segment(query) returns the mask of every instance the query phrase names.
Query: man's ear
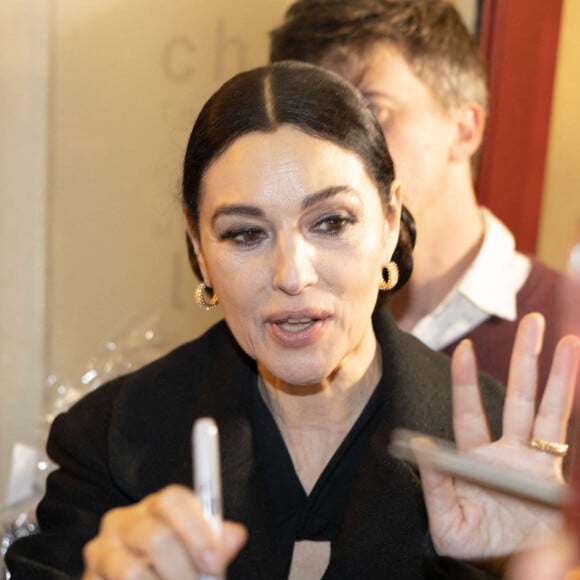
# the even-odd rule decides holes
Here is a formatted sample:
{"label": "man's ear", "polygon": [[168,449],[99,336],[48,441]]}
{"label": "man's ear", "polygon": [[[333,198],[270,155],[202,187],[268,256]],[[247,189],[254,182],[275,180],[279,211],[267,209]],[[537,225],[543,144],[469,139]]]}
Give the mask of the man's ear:
{"label": "man's ear", "polygon": [[199,269],[202,275],[203,281],[206,286],[212,287],[202,250],[200,244],[199,235],[188,212],[186,207],[184,207],[183,212],[185,217],[186,223],[187,234],[192,246]]}
{"label": "man's ear", "polygon": [[484,133],[486,118],[485,112],[481,106],[474,102],[469,102],[460,106],[452,113],[456,119],[457,127],[457,133],[455,141],[451,148],[450,154],[452,161],[463,161],[474,156],[481,144]]}

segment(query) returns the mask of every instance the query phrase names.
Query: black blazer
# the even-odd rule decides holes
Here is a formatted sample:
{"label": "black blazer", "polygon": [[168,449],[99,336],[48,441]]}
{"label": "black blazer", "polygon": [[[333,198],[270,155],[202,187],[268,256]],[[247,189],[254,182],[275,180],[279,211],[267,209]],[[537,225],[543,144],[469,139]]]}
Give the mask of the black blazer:
{"label": "black blazer", "polygon": [[[281,580],[278,563],[274,560],[273,531],[267,509],[260,468],[252,449],[251,396],[257,380],[256,364],[240,350],[223,321],[198,338],[139,370],[100,387],[54,421],[48,443],[49,454],[60,467],[48,477],[46,494],[37,510],[41,533],[15,542],[5,557],[14,580],[53,579],[79,577],[82,571],[82,546],[97,533],[101,516],[111,508],[131,504],[172,482],[192,486],[190,436],[193,421],[202,415],[216,418],[220,432],[225,518],[243,522],[250,531],[248,543],[228,570],[228,580]],[[356,579],[487,578],[482,572],[466,564],[438,557],[432,548],[417,470],[387,453],[391,429],[401,426],[452,440],[450,373],[449,359],[423,346],[418,340],[399,330],[385,309],[374,317],[375,332],[382,350],[385,407],[381,424],[371,440],[350,495],[338,538],[333,543],[330,563],[323,579]],[[499,436],[504,388],[482,376],[483,398],[493,435]]]}

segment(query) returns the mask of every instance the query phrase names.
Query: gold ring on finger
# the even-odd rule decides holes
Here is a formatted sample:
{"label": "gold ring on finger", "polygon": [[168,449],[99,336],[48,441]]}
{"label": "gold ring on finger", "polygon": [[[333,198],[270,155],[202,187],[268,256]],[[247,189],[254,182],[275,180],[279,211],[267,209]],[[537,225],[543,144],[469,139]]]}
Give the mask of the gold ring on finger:
{"label": "gold ring on finger", "polygon": [[539,451],[547,453],[557,457],[564,457],[567,453],[569,448],[568,444],[563,443],[559,443],[537,438],[533,437],[530,441],[529,446]]}

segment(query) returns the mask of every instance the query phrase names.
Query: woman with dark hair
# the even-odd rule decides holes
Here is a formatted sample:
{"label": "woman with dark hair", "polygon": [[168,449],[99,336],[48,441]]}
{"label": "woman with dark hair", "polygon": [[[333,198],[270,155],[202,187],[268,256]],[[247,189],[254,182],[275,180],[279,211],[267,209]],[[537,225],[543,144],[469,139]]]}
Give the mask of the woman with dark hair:
{"label": "woman with dark hair", "polygon": [[[294,127],[309,135],[321,138],[353,152],[358,156],[375,182],[384,205],[388,208],[394,176],[393,162],[385,149],[384,136],[361,96],[336,76],[331,83],[318,83],[319,71],[310,67],[302,74],[297,74],[295,66],[277,67],[274,75],[266,67],[246,74],[242,84],[238,77],[231,80],[205,105],[191,134],[184,165],[183,198],[188,218],[197,230],[199,216],[198,198],[202,176],[208,165],[237,138],[252,131],[272,132],[286,124]],[[379,293],[378,304],[405,284],[410,277],[413,265],[412,252],[416,236],[413,218],[406,208],[402,205],[400,238],[392,258],[398,268],[397,283]],[[194,258],[191,262],[197,278],[202,277]],[[317,83],[316,92],[312,91],[312,82]],[[350,115],[342,114],[347,109]]]}
{"label": "woman with dark hair", "polygon": [[[221,87],[203,108],[193,128],[184,162],[183,201],[194,269],[201,281],[194,298],[203,309],[220,305],[225,319],[197,339],[142,369],[103,385],[54,421],[47,449],[59,467],[49,478],[46,493],[38,508],[41,533],[15,542],[6,559],[14,578],[200,578],[225,572],[232,579],[484,578],[492,575],[493,564],[528,542],[562,526],[560,513],[450,478],[422,462],[419,470],[388,453],[392,430],[404,427],[448,439],[483,460],[524,470],[535,478],[561,482],[561,454],[579,348],[576,338],[563,339],[555,356],[555,366],[538,413],[534,410],[535,361],[542,334],[542,318],[533,314],[524,320],[514,347],[513,370],[506,396],[502,431],[503,388],[484,376],[478,379],[471,345],[462,343],[451,362],[398,329],[386,309],[376,309],[378,296],[395,291],[410,277],[413,234],[412,217],[402,209],[401,194],[380,127],[356,90],[336,76],[308,64],[282,63],[242,73]],[[199,500],[192,490],[190,432],[196,418],[213,416],[220,430],[225,522],[218,532],[205,520]],[[530,446],[530,441],[543,442],[544,454]]]}

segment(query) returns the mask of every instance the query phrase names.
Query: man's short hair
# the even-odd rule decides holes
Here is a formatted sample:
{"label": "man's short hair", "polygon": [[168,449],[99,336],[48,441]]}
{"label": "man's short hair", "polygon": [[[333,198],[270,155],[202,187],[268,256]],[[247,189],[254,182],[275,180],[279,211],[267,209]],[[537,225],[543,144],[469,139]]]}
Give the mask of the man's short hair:
{"label": "man's short hair", "polygon": [[290,59],[304,61],[328,67],[352,79],[354,74],[363,75],[366,56],[376,43],[385,42],[398,49],[418,78],[429,87],[445,111],[467,102],[474,101],[487,111],[487,87],[485,67],[477,44],[454,5],[446,0],[298,0],[287,10],[283,24],[271,32],[271,45],[270,58],[271,62]]}

